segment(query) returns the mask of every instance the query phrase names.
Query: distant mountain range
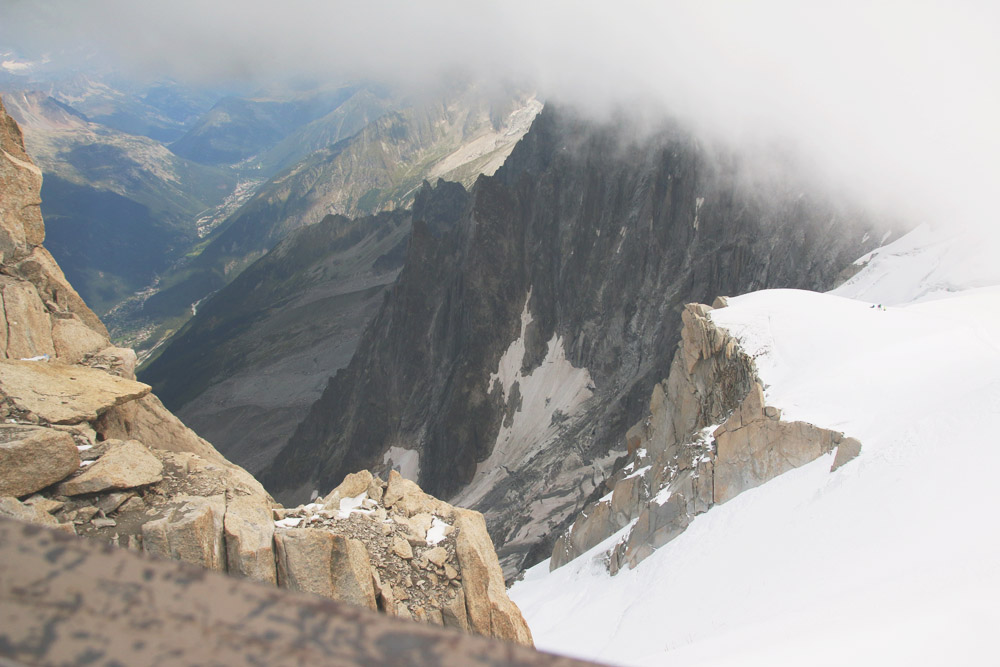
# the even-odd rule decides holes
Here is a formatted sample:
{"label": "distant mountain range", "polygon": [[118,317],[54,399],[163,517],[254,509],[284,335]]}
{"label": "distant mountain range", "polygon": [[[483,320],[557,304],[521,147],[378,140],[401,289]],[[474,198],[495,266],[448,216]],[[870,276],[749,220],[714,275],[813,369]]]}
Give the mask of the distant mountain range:
{"label": "distant mountain range", "polygon": [[366,84],[246,93],[192,89],[168,80],[142,85],[115,78],[79,75],[35,78],[4,71],[0,88],[11,112],[24,129],[29,149],[45,174],[44,213],[49,223],[49,245],[84,298],[108,321],[113,337],[148,354],[185,323],[203,299],[222,287],[294,229],[337,213],[354,215],[406,207],[423,179],[454,178],[470,185],[478,174],[494,172],[542,105],[531,96],[512,92],[489,94],[471,84],[459,84],[432,95],[403,97],[380,85]]}

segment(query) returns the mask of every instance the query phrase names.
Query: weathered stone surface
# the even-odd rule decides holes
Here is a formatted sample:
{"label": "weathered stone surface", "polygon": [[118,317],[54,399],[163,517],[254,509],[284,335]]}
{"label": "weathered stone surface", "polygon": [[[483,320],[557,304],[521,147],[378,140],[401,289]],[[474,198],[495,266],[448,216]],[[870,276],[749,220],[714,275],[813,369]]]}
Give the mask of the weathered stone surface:
{"label": "weathered stone surface", "polygon": [[782,422],[766,417],[763,404],[763,392],[756,382],[738,410],[715,433],[717,448],[714,464],[714,503],[722,503],[785,472],[805,464],[834,449],[836,433],[802,422]]}
{"label": "weathered stone surface", "polygon": [[427,561],[439,567],[443,567],[448,559],[449,555],[445,548],[438,546],[427,550],[423,554],[423,558]]}
{"label": "weathered stone surface", "polygon": [[108,549],[102,544],[0,519],[0,645],[5,646],[4,659],[12,664],[39,665],[80,664],[80,656],[100,654],[102,663],[138,665],[440,665],[444,667],[465,667],[506,665],[568,667],[584,663],[505,643],[387,617],[322,598],[262,586],[176,562],[152,560],[124,549]]}
{"label": "weathered stone surface", "polygon": [[160,481],[163,464],[141,443],[135,440],[114,442],[97,462],[83,469],[76,475],[59,485],[56,493],[69,496],[112,490],[130,489],[147,485]]}
{"label": "weathered stone surface", "polygon": [[76,317],[72,316],[67,318],[59,318],[54,320],[51,332],[51,336],[57,358],[68,364],[78,364],[87,356],[95,353],[107,347],[107,338],[89,327]]}
{"label": "weathered stone surface", "polygon": [[274,536],[274,525],[271,519],[271,509],[266,496],[256,495],[236,495],[228,501],[225,513],[224,528],[228,570],[231,574],[238,574],[254,580],[273,584],[277,583],[275,560],[273,548]]}
{"label": "weathered stone surface", "polygon": [[716,296],[712,304],[712,308],[715,309],[725,308],[728,307],[728,297],[724,296]]}
{"label": "weathered stone surface", "polygon": [[458,629],[464,632],[468,632],[470,628],[467,614],[465,597],[463,589],[459,588],[455,590],[455,596],[450,598],[441,609],[443,624],[446,627],[450,627]]}
{"label": "weathered stone surface", "polygon": [[413,552],[411,546],[407,540],[397,536],[393,541],[392,550],[395,553],[401,558],[408,560],[413,558]]}
{"label": "weathered stone surface", "polygon": [[[681,339],[666,382],[655,387],[650,399],[650,414],[627,431],[629,454],[623,469],[613,474],[605,483],[612,488],[610,500],[592,501],[555,543],[550,567],[558,567],[610,536],[630,518],[638,517],[627,537],[613,548],[607,560],[612,575],[626,565],[632,567],[685,530],[693,517],[742,492],[838,448],[835,467],[856,454],[861,444],[838,433],[801,422],[782,422],[780,409],[765,405],[763,389],[756,377],[754,361],[743,352],[737,340],[711,322],[709,307],[691,303],[683,309]],[[626,472],[651,464],[650,472],[641,477]],[[717,300],[716,307],[726,307]]]}
{"label": "weathered stone surface", "polygon": [[3,315],[6,325],[6,344],[5,357],[11,359],[28,359],[44,355],[55,356],[55,349],[53,344],[50,318],[34,286],[30,283],[5,277],[2,282]]}
{"label": "weathered stone surface", "polygon": [[553,549],[552,559],[550,563],[550,569],[557,569],[577,556],[595,546],[623,526],[615,526],[610,502],[599,502],[588,507],[585,511],[581,513],[568,531],[558,539]]}
{"label": "weathered stone surface", "polygon": [[0,101],[0,190],[4,196],[0,198],[0,262],[15,261],[29,252],[31,247],[42,243],[44,239],[44,226],[40,210],[40,191],[42,179],[41,170],[33,164],[24,147],[23,139],[19,126],[8,116]]}
{"label": "weathered stone surface", "polygon": [[107,339],[107,331],[104,325],[67,281],[61,269],[49,252],[43,246],[36,246],[31,250],[29,255],[10,268],[15,275],[32,283],[36,288],[42,300],[55,304],[62,312],[75,314],[89,327]]}
{"label": "weathered stone surface", "polygon": [[102,349],[96,352],[89,365],[96,363],[102,363],[108,366],[112,374],[118,375],[126,379],[135,380],[135,371],[137,363],[137,356],[134,350],[130,348],[125,348],[110,346]]}
{"label": "weathered stone surface", "polygon": [[102,438],[133,439],[139,440],[151,448],[177,452],[189,452],[197,455],[204,459],[227,465],[232,466],[213,446],[189,429],[175,416],[166,409],[155,395],[147,394],[137,400],[113,407],[103,413],[94,425],[97,432]]}
{"label": "weathered stone surface", "polygon": [[97,507],[106,515],[114,512],[129,500],[135,496],[135,492],[131,491],[108,493],[100,498],[97,502]]}
{"label": "weathered stone surface", "polygon": [[57,424],[74,424],[94,420],[102,413],[112,407],[143,397],[150,392],[150,386],[110,375],[101,371],[78,366],[70,366],[58,363],[0,360],[0,391],[7,395],[18,408],[34,413],[46,421]]}
{"label": "weathered stone surface", "polygon": [[9,496],[0,497],[0,516],[3,516],[25,522],[46,525],[55,525],[58,523],[56,519],[48,513],[41,509],[33,505],[24,504],[13,497]]}
{"label": "weathered stone surface", "polygon": [[388,508],[395,508],[408,516],[423,513],[434,513],[440,511],[447,511],[447,506],[439,500],[423,492],[416,483],[401,476],[397,471],[393,470],[389,475],[388,484],[383,497],[383,504]]}
{"label": "weathered stone surface", "polygon": [[277,573],[279,585],[294,590],[307,592],[365,607],[375,610],[377,606],[367,550],[361,542],[322,530],[307,528],[277,529],[275,536],[277,559]]}
{"label": "weathered stone surface", "polygon": [[520,611],[507,596],[502,571],[482,515],[475,511],[455,509],[455,526],[457,530],[456,551],[462,574],[462,582],[470,628],[475,632],[529,646],[533,645],[530,631]]}
{"label": "weathered stone surface", "polygon": [[64,502],[47,498],[41,495],[35,495],[21,501],[26,505],[32,505],[38,509],[51,514],[60,510],[65,506]]}
{"label": "weathered stone surface", "polygon": [[176,499],[177,507],[165,517],[142,525],[143,548],[147,553],[180,560],[214,570],[224,570],[226,563],[223,536],[223,528],[226,505],[225,495],[210,497],[181,497]]}
{"label": "weathered stone surface", "polygon": [[848,437],[843,439],[838,443],[835,458],[831,468],[831,472],[839,468],[859,455],[861,451],[861,443],[857,439]]}
{"label": "weathered stone surface", "polygon": [[355,497],[363,493],[367,493],[374,480],[373,475],[367,470],[363,470],[355,473],[348,474],[343,481],[329,494],[322,500],[328,509],[339,509],[339,503],[342,498]]}
{"label": "weathered stone surface", "polygon": [[49,486],[63,479],[78,469],[80,458],[72,437],[66,433],[43,428],[3,425],[0,429],[0,495],[22,497]]}

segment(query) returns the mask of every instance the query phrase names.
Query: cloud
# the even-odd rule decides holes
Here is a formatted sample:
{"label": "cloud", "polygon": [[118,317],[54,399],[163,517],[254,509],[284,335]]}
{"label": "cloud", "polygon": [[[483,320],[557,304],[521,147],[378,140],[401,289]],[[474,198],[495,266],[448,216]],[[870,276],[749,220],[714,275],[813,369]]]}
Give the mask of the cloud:
{"label": "cloud", "polygon": [[888,2],[849,0],[824,4],[788,0],[647,2],[537,1],[475,2],[451,0],[364,2],[244,0],[205,3],[193,0],[163,2],[6,0],[0,10],[0,46],[12,46],[25,56],[87,52],[113,61],[137,75],[168,76],[202,82],[239,79],[263,81],[295,76],[340,79],[368,78],[419,87],[463,70],[484,78],[527,82],[549,99],[566,101],[602,115],[622,104],[662,107],[696,125],[705,134],[732,141],[781,142],[808,156],[819,175],[914,217],[939,220],[992,221],[992,194],[999,184],[1000,42],[994,34],[1000,15],[996,2]]}

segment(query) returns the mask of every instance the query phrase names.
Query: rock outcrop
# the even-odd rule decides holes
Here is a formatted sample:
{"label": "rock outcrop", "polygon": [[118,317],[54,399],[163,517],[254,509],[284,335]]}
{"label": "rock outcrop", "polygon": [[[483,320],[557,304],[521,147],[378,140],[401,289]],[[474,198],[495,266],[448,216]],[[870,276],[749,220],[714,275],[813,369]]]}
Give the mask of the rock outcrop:
{"label": "rock outcrop", "polygon": [[[629,457],[604,486],[609,492],[588,504],[572,525],[558,538],[552,551],[551,569],[558,568],[622,530],[629,528],[607,554],[607,566],[613,574],[625,566],[633,567],[659,547],[683,533],[693,517],[787,471],[836,451],[832,471],[860,453],[861,445],[857,440],[804,422],[782,422],[780,409],[766,405],[753,361],[740,347],[738,341],[711,321],[712,307],[689,303],[682,314],[681,340],[666,380],[655,387],[650,402],[648,415],[625,434]],[[716,307],[727,307],[725,298],[715,300]]]}
{"label": "rock outcrop", "polygon": [[[672,122],[638,133],[626,117],[600,124],[549,104],[494,177],[480,177],[467,193],[424,187],[414,199],[412,232],[403,269],[360,341],[350,364],[336,373],[281,452],[259,478],[284,503],[304,502],[311,490],[335,485],[346,474],[365,467],[383,475],[392,467],[407,472],[431,494],[484,513],[508,575],[550,554],[553,540],[612,471],[626,447],[620,436],[644,414],[651,388],[669,373],[669,354],[677,342],[684,303],[769,287],[828,288],[842,269],[883,237],[866,212],[827,195],[797,175],[794,167],[757,170],[757,156],[738,155],[704,143]],[[458,214],[440,216],[445,203]]]}
{"label": "rock outcrop", "polygon": [[481,513],[454,507],[423,492],[417,484],[392,471],[385,482],[365,470],[351,474],[323,499],[297,508],[275,510],[278,585],[310,592],[380,610],[388,614],[531,645],[531,634],[517,606],[507,597],[503,574]]}
{"label": "rock outcrop", "polygon": [[107,549],[102,544],[0,518],[0,645],[5,665],[64,665],[89,661],[103,664],[244,665],[293,666],[308,665],[437,665],[441,667],[495,667],[502,664],[524,667],[585,667],[591,664],[536,651],[521,646],[425,624],[407,622],[320,597],[243,582],[178,561],[147,559],[123,549]]}
{"label": "rock outcrop", "polygon": [[[7,337],[0,350],[0,514],[160,556],[419,620],[531,645],[530,632],[516,607],[505,595],[502,575],[481,515],[454,508],[423,493],[417,485],[396,475],[384,483],[365,471],[351,476],[322,503],[287,510],[280,508],[248,472],[232,464],[163,407],[147,385],[134,381],[135,353],[112,346],[98,318],[78,298],[40,244],[45,233],[36,209],[40,175],[24,154],[17,128],[0,110],[0,186],[12,184],[1,196],[0,329]],[[402,539],[411,550],[404,560],[391,549]]]}

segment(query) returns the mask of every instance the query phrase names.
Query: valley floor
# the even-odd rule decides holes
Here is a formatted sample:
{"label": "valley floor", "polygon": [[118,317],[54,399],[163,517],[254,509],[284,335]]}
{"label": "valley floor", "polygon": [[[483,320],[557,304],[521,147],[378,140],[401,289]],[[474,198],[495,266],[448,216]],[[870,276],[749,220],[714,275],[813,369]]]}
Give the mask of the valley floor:
{"label": "valley floor", "polygon": [[756,360],[769,404],[782,408],[784,419],[808,421],[861,440],[861,456],[831,474],[832,454],[785,474],[694,519],[687,531],[634,568],[609,577],[602,560],[618,535],[551,574],[546,561],[533,568],[510,592],[527,617],[539,649],[620,664],[714,665],[980,664],[994,653],[992,632],[1000,620],[996,601],[1000,591],[1000,535],[996,518],[1000,448],[991,429],[1000,417],[1000,281],[987,250],[998,246],[922,229],[877,253],[862,272],[832,294],[775,289],[732,299],[728,308],[711,312],[713,320],[736,335]]}

